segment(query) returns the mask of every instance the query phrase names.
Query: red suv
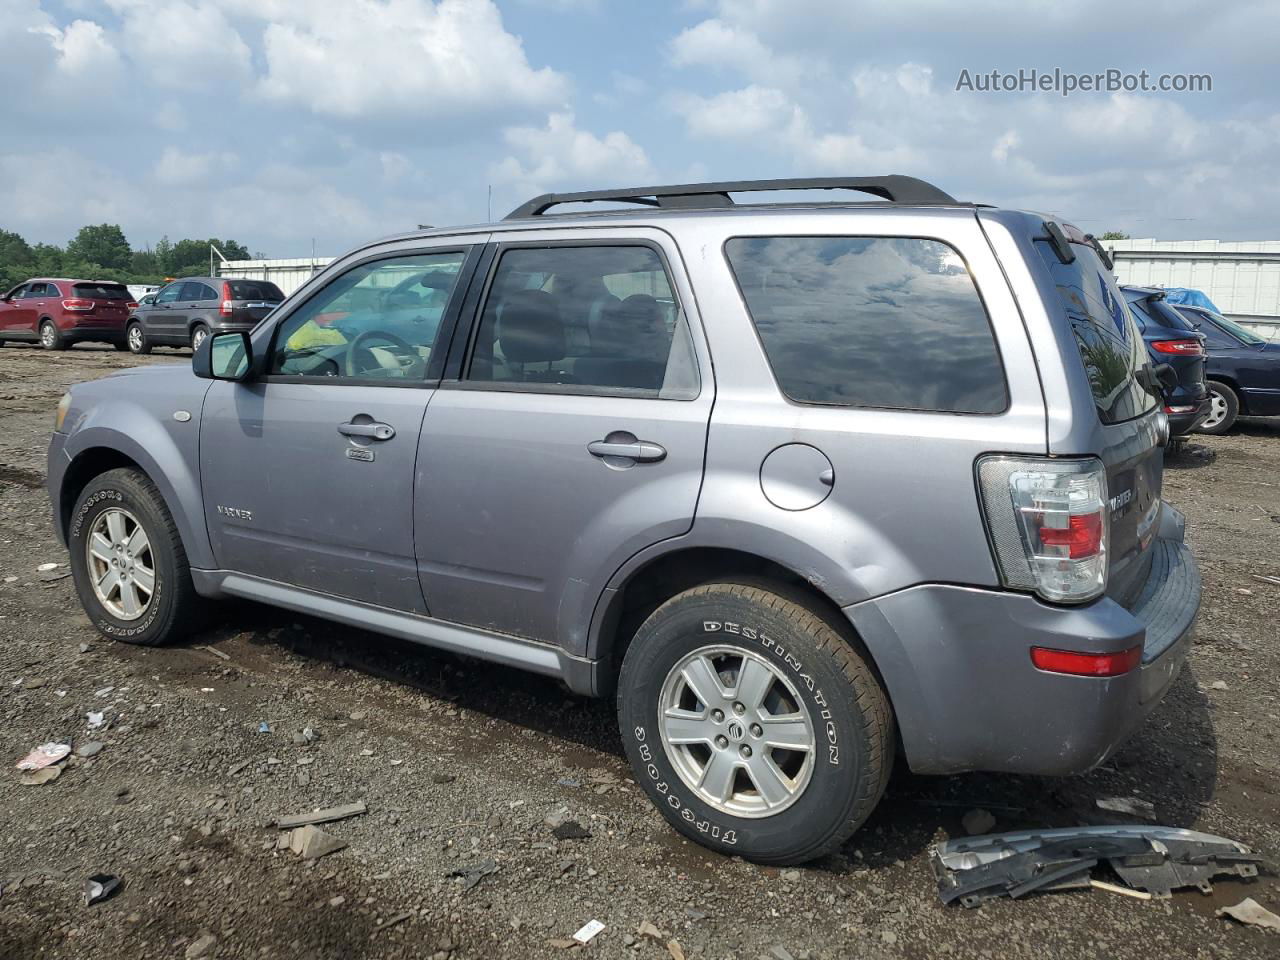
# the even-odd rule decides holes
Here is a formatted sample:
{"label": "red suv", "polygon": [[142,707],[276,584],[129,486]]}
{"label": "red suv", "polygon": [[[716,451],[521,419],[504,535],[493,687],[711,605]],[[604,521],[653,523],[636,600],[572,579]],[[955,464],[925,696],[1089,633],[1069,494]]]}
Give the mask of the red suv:
{"label": "red suv", "polygon": [[118,282],[42,278],[30,280],[12,289],[0,299],[0,344],[11,341],[38,342],[47,350],[61,350],[78,341],[94,341],[110,343],[118,350],[125,350],[125,324],[132,310],[136,308],[126,286]]}

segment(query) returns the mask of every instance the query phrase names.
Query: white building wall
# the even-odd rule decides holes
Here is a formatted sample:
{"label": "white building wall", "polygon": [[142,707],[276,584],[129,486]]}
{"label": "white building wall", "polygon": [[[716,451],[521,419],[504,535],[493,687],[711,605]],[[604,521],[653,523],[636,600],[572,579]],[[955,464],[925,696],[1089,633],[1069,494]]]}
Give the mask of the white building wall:
{"label": "white building wall", "polygon": [[315,273],[331,262],[332,257],[287,259],[231,261],[220,265],[217,272],[222,277],[263,280],[275,283],[286,296],[291,294],[308,280]]}

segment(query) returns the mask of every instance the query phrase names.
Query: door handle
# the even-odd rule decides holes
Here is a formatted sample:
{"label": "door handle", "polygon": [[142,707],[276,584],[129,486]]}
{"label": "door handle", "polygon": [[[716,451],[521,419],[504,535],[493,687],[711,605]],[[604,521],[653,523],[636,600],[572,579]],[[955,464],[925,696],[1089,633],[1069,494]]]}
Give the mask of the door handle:
{"label": "door handle", "polygon": [[646,441],[614,442],[600,440],[589,443],[587,449],[594,456],[601,458],[615,457],[629,459],[639,462],[657,462],[666,458],[667,452],[660,444]]}
{"label": "door handle", "polygon": [[378,422],[361,423],[347,422],[338,425],[337,429],[340,434],[350,437],[359,437],[382,441],[391,439],[395,434],[394,428],[389,424]]}

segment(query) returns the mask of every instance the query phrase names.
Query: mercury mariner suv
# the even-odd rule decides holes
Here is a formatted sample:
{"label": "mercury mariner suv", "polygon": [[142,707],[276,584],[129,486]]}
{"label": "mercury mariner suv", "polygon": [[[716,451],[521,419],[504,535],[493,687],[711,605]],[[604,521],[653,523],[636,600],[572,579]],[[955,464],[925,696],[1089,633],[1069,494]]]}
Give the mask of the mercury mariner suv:
{"label": "mercury mariner suv", "polygon": [[[251,330],[211,334],[188,366],[145,366],[75,386],[60,402],[48,458],[49,491],[85,611],[104,635],[154,645],[205,628],[208,599],[243,597],[558,678],[581,695],[616,697],[621,735],[638,781],[673,828],[714,850],[776,864],[814,859],[846,840],[880,800],[896,753],[917,773],[1073,774],[1105,761],[1158,703],[1183,664],[1201,585],[1177,509],[1162,501],[1163,385],[1098,243],[1065,222],[958,201],[919,179],[890,177],[696,184],[539,196],[494,225],[418,231],[356,248],[317,275]],[[796,202],[796,190],[869,193],[869,202]],[[747,204],[748,194],[782,190],[786,203]]]}

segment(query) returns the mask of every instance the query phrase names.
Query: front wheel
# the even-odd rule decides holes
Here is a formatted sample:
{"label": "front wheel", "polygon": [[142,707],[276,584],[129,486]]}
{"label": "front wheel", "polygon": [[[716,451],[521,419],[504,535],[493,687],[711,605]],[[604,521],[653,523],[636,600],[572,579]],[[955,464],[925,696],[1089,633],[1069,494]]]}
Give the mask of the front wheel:
{"label": "front wheel", "polygon": [[804,604],[748,584],[716,583],[690,589],[665,602],[642,625],[626,653],[619,680],[618,711],[625,748],[639,782],[666,819],[681,833],[716,851],[770,864],[801,863],[834,850],[863,823],[883,794],[892,764],[893,719],[885,693],[852,641]]}
{"label": "front wheel", "polygon": [[1221,435],[1229,431],[1234,425],[1239,413],[1239,400],[1233,389],[1220,381],[1208,381],[1207,385],[1210,395],[1210,414],[1197,428],[1197,432],[1213,435]]}
{"label": "front wheel", "polygon": [[173,519],[157,488],[146,475],[134,469],[115,469],[92,479],[81,493],[72,512],[68,538],[71,570],[81,602],[93,625],[107,637],[152,647],[185,635],[200,624],[202,601],[194,591],[187,559]]}
{"label": "front wheel", "polygon": [[67,344],[61,333],[52,321],[46,320],[41,323],[39,330],[39,337],[42,347],[47,350],[56,351],[67,349]]}
{"label": "front wheel", "polygon": [[136,355],[150,354],[151,345],[140,322],[135,321],[129,324],[126,334],[126,341],[129,351]]}

